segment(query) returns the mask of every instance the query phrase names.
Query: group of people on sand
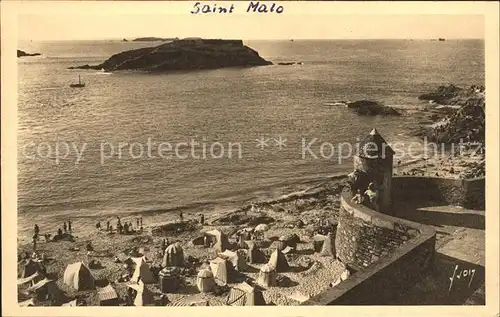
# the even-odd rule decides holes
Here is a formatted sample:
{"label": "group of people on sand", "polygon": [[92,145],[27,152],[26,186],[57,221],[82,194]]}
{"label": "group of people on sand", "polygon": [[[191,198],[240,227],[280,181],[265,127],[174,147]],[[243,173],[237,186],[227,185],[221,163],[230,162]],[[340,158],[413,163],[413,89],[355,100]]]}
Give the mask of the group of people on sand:
{"label": "group of people on sand", "polygon": [[[63,228],[58,228],[57,233],[54,237],[54,240],[56,240],[63,237],[63,235],[72,232],[72,222],[73,221],[69,220],[68,221],[63,223]],[[40,235],[40,228],[37,223],[34,226],[34,233],[32,237],[33,246],[33,250],[36,251],[37,242],[38,242]],[[45,241],[47,242],[50,240],[51,234],[44,234]]]}
{"label": "group of people on sand", "polygon": [[[136,229],[135,231],[133,226],[132,221],[122,223],[122,220],[117,215],[116,220],[116,232],[119,234],[128,234],[132,233],[136,231],[142,232],[143,230],[143,224],[142,217],[138,218],[136,218]],[[106,224],[106,228],[105,231],[108,232],[113,232],[113,227],[110,221],[108,220],[107,220]],[[96,224],[96,228],[99,232],[100,231],[102,230],[101,223],[99,220]]]}

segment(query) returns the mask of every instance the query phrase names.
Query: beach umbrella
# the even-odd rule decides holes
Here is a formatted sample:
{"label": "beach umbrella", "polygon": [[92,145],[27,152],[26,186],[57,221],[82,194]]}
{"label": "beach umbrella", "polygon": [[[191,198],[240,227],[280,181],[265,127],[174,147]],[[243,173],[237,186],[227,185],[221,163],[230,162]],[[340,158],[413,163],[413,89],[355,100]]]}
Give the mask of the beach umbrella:
{"label": "beach umbrella", "polygon": [[269,226],[266,224],[260,224],[256,226],[254,230],[258,232],[263,232],[269,230]]}

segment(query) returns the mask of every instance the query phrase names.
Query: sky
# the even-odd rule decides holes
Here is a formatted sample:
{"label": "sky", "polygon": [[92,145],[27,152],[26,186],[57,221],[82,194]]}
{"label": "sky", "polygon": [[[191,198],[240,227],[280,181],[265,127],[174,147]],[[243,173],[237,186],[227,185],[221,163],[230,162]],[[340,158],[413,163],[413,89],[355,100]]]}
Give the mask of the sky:
{"label": "sky", "polygon": [[42,11],[26,10],[18,14],[18,40],[54,40],[111,39],[132,38],[146,36],[171,37],[187,37],[257,39],[426,39],[442,37],[447,38],[485,38],[484,15],[442,14],[382,14],[371,14],[366,11],[355,11],[329,10],[310,10],[302,13],[295,5],[284,4],[286,10],[281,14],[269,13],[264,15],[245,13],[248,2],[234,2],[235,8],[233,14],[220,15],[194,15],[190,14],[194,2],[189,2],[170,10],[160,3],[157,10],[152,6],[136,10],[128,10],[124,7],[97,7],[96,3],[92,9],[67,6],[63,9]]}

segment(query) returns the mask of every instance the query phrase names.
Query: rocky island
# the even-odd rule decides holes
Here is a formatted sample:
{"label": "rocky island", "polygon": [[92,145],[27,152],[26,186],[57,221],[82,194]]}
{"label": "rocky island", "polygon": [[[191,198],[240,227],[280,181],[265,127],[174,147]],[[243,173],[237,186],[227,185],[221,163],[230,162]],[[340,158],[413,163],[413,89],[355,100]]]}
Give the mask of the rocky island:
{"label": "rocky island", "polygon": [[139,37],[141,38],[137,38],[133,39],[134,42],[149,41],[171,41],[180,39],[178,38],[168,38],[150,37]]}
{"label": "rocky island", "polygon": [[258,52],[244,45],[241,40],[197,39],[182,39],[163,44],[153,47],[141,48],[122,52],[114,55],[102,63],[97,65],[86,65],[74,67],[70,67],[70,69],[91,69],[108,71],[127,70],[136,70],[154,72],[163,72],[181,70],[215,69],[227,67],[242,67],[272,65],[272,63],[259,56]]}
{"label": "rocky island", "polygon": [[17,57],[23,57],[38,56],[42,54],[38,53],[28,53],[24,51],[18,49],[17,52]]}

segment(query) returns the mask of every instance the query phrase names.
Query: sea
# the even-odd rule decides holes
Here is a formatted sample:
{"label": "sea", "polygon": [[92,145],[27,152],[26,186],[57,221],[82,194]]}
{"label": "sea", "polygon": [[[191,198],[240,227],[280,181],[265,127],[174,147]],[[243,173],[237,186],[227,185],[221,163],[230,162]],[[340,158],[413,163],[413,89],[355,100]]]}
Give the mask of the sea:
{"label": "sea", "polygon": [[[410,132],[420,124],[416,116],[360,116],[345,107],[336,105],[336,101],[374,100],[403,109],[422,106],[418,96],[443,84],[484,85],[484,40],[321,40],[243,41],[262,57],[276,64],[271,66],[178,72],[166,74],[152,74],[126,71],[109,73],[92,70],[72,70],[67,67],[102,62],[113,54],[135,48],[153,46],[158,42],[87,41],[19,42],[19,49],[29,52],[40,52],[42,56],[18,58],[18,219],[20,230],[31,228],[33,217],[48,217],[82,219],[145,214],[149,212],[201,212],[228,210],[251,202],[274,197],[306,187],[352,170],[351,146],[375,127],[389,144],[422,142]],[[68,87],[80,77],[87,86],[78,89]],[[283,66],[278,62],[301,62],[295,65]]]}

